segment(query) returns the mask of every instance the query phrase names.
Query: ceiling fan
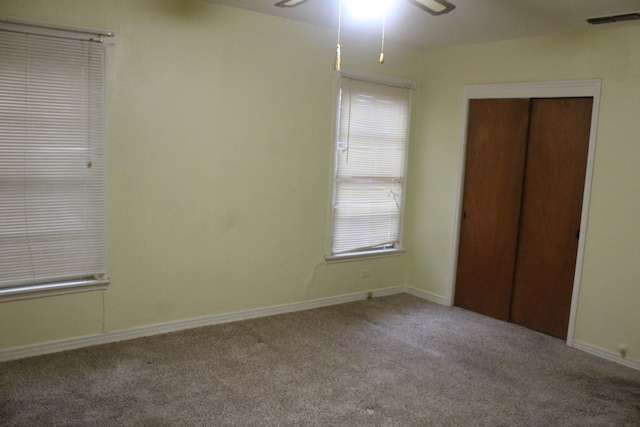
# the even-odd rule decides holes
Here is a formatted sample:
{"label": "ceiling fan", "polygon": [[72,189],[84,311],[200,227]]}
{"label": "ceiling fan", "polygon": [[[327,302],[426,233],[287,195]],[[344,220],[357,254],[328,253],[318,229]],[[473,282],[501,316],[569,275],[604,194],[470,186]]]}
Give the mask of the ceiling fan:
{"label": "ceiling fan", "polygon": [[[455,5],[446,0],[405,0],[434,16],[445,14],[455,9]],[[299,5],[309,0],[282,0],[274,4],[279,7],[293,7]]]}
{"label": "ceiling fan", "polygon": [[[434,16],[445,14],[455,9],[455,5],[446,0],[405,0]],[[342,0],[340,0],[340,4],[338,18],[338,41],[336,49],[335,65],[334,68],[336,71],[340,71],[341,65],[341,50],[340,43]],[[274,4],[279,7],[293,7],[299,5],[309,0],[281,0]],[[382,34],[381,51],[379,60],[380,64],[384,63],[385,15],[384,13],[382,21]],[[389,5],[392,0],[387,0],[385,3]],[[366,8],[372,6],[365,3]]]}

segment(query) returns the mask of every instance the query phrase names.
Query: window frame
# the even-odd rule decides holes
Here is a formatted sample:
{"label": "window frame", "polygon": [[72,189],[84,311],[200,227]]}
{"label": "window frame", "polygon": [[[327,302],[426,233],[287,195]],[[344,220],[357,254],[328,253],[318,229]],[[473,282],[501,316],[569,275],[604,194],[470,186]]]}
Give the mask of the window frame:
{"label": "window frame", "polygon": [[0,287],[0,302],[4,302],[72,293],[106,289],[111,280],[106,273],[107,256],[106,227],[106,134],[106,75],[107,45],[114,44],[114,33],[110,31],[55,25],[0,16],[0,29],[4,32],[17,33],[47,38],[70,39],[102,44],[102,63],[100,79],[101,85],[101,115],[102,131],[99,135],[103,159],[103,167],[99,179],[103,182],[104,194],[103,192],[104,201],[102,205],[104,222],[101,221],[104,238],[102,253],[105,268],[104,273],[81,277],[79,273],[77,279],[63,279],[56,281],[48,281],[42,282],[35,280],[31,283],[9,284]]}
{"label": "window frame", "polygon": [[[384,76],[351,70],[343,70],[339,72],[335,72],[336,82],[334,101],[334,133],[332,149],[332,169],[331,194],[329,210],[329,229],[327,239],[325,259],[328,263],[353,261],[363,259],[381,258],[400,255],[406,252],[403,246],[406,198],[406,192],[409,158],[410,154],[413,98],[413,92],[416,88],[415,81],[389,76]],[[401,205],[399,213],[398,236],[398,242],[391,248],[355,250],[347,252],[333,253],[333,247],[335,218],[334,216],[336,200],[336,183],[338,176],[339,148],[342,82],[343,78],[362,81],[367,83],[395,87],[409,90],[406,135],[406,151],[403,168]]]}

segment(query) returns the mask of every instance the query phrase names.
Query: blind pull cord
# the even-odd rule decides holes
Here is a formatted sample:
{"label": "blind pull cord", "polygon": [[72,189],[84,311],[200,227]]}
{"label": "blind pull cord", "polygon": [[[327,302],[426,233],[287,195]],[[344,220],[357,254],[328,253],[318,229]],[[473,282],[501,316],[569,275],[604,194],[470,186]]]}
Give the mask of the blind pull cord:
{"label": "blind pull cord", "polygon": [[334,67],[335,71],[340,71],[341,67],[341,55],[340,46],[341,24],[342,4],[342,0],[340,0],[339,4],[338,21],[338,34],[337,43],[336,54],[335,63]]}

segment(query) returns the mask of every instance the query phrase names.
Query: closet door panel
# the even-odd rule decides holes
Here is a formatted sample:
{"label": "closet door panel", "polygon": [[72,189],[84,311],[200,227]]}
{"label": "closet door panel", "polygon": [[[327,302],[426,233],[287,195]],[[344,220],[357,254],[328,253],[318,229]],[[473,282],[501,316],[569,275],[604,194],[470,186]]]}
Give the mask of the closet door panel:
{"label": "closet door panel", "polygon": [[517,255],[516,259],[510,320],[515,323],[562,338],[566,338],[568,326],[577,253],[591,121],[592,98],[559,98],[555,99],[534,99],[531,103],[530,126]]}
{"label": "closet door panel", "polygon": [[529,110],[529,99],[483,99],[470,101],[468,124],[468,133],[463,202],[463,218],[461,224],[454,304],[464,308],[503,320],[508,320],[509,315],[515,258],[527,137]]}

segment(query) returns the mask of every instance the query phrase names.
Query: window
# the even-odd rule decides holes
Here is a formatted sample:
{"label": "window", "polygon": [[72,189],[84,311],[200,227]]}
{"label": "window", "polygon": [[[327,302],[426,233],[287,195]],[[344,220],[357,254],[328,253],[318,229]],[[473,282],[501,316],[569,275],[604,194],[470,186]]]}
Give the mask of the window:
{"label": "window", "polygon": [[332,219],[329,258],[338,258],[347,256],[379,254],[395,252],[401,249],[404,194],[409,134],[412,84],[405,82],[378,83],[342,75],[340,79],[335,155],[335,174],[333,192]]}
{"label": "window", "polygon": [[4,19],[0,21],[0,148],[0,301],[102,288],[106,287],[105,183],[105,137],[103,88],[104,45],[98,36],[57,29],[42,29]]}

